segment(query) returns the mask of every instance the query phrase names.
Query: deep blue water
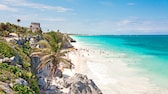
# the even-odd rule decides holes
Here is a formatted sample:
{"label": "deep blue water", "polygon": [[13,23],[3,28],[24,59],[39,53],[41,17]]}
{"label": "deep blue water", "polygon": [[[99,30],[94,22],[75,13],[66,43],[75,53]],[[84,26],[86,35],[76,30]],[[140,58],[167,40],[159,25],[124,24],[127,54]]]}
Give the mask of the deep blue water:
{"label": "deep blue water", "polygon": [[139,68],[137,69],[142,69],[143,71],[138,73],[138,75],[143,75],[150,78],[152,81],[159,85],[165,86],[168,87],[168,85],[165,83],[168,83],[168,35],[117,35],[104,35],[100,36],[73,36],[73,38],[77,39],[77,41],[83,42],[87,45],[89,45],[99,49],[113,52],[118,53],[124,53],[125,55],[126,56],[122,58],[131,59],[131,61],[127,62],[130,67]]}

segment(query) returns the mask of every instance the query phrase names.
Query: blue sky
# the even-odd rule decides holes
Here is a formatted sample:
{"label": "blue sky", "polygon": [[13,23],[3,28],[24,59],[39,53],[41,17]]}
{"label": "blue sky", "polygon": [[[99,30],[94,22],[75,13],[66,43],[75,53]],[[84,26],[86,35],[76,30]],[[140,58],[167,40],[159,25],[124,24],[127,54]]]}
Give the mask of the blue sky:
{"label": "blue sky", "polygon": [[51,30],[55,30],[59,29],[60,31],[69,33],[86,34],[168,34],[168,0],[0,0],[0,22],[9,22],[17,24],[17,18],[21,19],[20,25],[24,26],[29,27],[31,22],[37,22],[41,23],[41,28],[42,26],[43,31]]}

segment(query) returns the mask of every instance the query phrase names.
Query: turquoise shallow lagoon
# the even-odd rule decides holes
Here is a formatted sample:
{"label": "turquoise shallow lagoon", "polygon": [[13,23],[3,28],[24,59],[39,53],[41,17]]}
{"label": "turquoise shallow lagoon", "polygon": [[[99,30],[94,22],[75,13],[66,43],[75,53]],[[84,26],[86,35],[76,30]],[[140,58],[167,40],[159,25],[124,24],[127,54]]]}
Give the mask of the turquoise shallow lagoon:
{"label": "turquoise shallow lagoon", "polygon": [[[124,59],[125,63],[128,64],[129,67],[135,68],[141,70],[136,73],[136,75],[141,75],[150,79],[151,82],[160,87],[167,88],[168,88],[168,43],[168,35],[119,35],[103,35],[99,36],[73,36],[73,38],[82,43],[93,48],[99,49],[104,51],[116,53],[116,57],[122,57],[118,59]],[[110,58],[112,57],[108,57],[106,58]]]}

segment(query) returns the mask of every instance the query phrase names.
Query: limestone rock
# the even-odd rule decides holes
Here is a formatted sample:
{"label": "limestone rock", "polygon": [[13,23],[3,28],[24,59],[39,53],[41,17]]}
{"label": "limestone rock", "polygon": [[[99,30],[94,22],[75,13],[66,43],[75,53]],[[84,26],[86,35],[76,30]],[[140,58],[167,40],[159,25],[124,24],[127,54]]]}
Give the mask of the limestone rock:
{"label": "limestone rock", "polygon": [[0,81],[0,89],[4,91],[5,92],[7,93],[5,94],[13,94],[13,91],[8,84]]}
{"label": "limestone rock", "polygon": [[44,79],[45,78],[39,78],[38,83],[40,89],[45,89],[47,85],[47,84]]}
{"label": "limestone rock", "polygon": [[63,75],[61,70],[59,69],[57,69],[54,76],[57,77],[62,78]]}
{"label": "limestone rock", "polygon": [[80,74],[75,74],[74,76],[70,78],[65,80],[64,87],[68,88],[69,86],[70,89],[68,93],[69,94],[102,94],[101,90],[100,90],[92,80],[88,79],[86,75]]}
{"label": "limestone rock", "polygon": [[48,87],[49,88],[45,90],[41,90],[40,94],[64,94],[60,92],[56,87],[57,86],[51,85],[52,86]]}
{"label": "limestone rock", "polygon": [[15,64],[19,62],[19,64],[22,64],[22,58],[18,55],[15,56],[13,56],[9,58],[7,57],[3,57],[5,58],[0,59],[0,62],[4,63],[2,62],[8,63],[13,65],[17,65]]}
{"label": "limestone rock", "polygon": [[34,72],[35,73],[37,73],[37,67],[40,62],[40,57],[38,56],[32,56],[30,57],[31,61],[31,65],[32,69]]}
{"label": "limestone rock", "polygon": [[28,86],[28,82],[22,78],[17,78],[19,79],[15,79],[15,83],[13,84],[20,84]]}
{"label": "limestone rock", "polygon": [[17,55],[12,58],[11,59],[11,63],[12,65],[16,65],[18,63],[22,65],[23,63],[23,62],[22,58],[18,55]]}

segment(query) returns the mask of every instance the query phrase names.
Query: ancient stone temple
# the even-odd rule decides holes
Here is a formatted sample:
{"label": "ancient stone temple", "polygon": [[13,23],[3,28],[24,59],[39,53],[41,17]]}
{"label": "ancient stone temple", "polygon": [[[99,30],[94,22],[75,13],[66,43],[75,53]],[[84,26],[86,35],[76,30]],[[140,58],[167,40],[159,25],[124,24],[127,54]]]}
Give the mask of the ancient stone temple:
{"label": "ancient stone temple", "polygon": [[40,23],[35,22],[31,22],[30,29],[32,32],[37,32],[41,31]]}

